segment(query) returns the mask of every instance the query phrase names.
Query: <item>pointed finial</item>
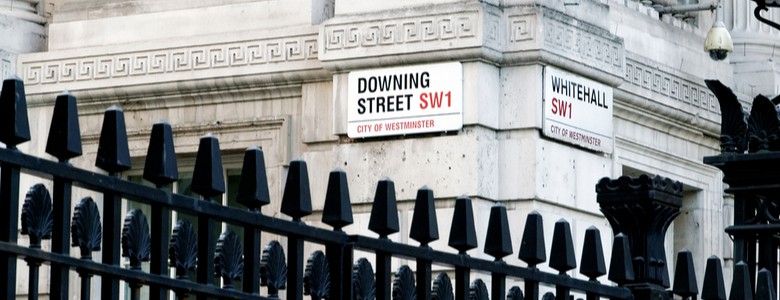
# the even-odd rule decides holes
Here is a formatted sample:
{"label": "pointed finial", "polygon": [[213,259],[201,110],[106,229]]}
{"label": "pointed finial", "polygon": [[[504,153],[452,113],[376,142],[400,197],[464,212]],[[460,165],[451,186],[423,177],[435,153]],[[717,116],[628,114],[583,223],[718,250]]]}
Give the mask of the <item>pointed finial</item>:
{"label": "pointed finial", "polygon": [[692,254],[689,250],[684,248],[678,252],[677,261],[675,269],[674,279],[673,292],[678,295],[685,298],[694,296],[698,294],[698,288],[696,280],[693,258]]}
{"label": "pointed finial", "polygon": [[244,156],[242,170],[236,198],[238,202],[252,210],[259,210],[262,206],[270,203],[270,195],[268,186],[268,182],[263,151],[257,147],[251,147],[246,150]]}
{"label": "pointed finial", "polygon": [[757,277],[755,299],[777,300],[775,289],[773,282],[773,278],[772,273],[768,270],[764,268],[759,271]]}
{"label": "pointed finial", "polygon": [[302,160],[295,160],[290,163],[287,179],[284,190],[281,208],[281,212],[293,218],[293,220],[299,221],[303,217],[311,214],[312,210],[311,197],[308,174],[306,162]]}
{"label": "pointed finial", "polygon": [[330,172],[329,178],[323,211],[322,221],[330,226],[334,227],[334,231],[341,231],[342,227],[353,223],[353,218],[348,185],[347,181],[346,172],[338,168]]}
{"label": "pointed finial", "polygon": [[532,211],[527,216],[519,253],[519,259],[520,259],[527,263],[530,268],[534,268],[538,264],[546,261],[546,251],[543,228],[543,220],[541,215],[536,211]]}
{"label": "pointed finial", "polygon": [[124,113],[119,106],[113,105],[104,112],[104,118],[98,146],[97,157],[95,165],[111,174],[122,172],[131,168],[131,164],[125,122]]}
{"label": "pointed finial", "polygon": [[30,134],[24,85],[21,79],[16,77],[4,80],[0,94],[0,142],[4,143],[8,149],[13,149],[19,144],[30,140]]}
{"label": "pointed finial", "polygon": [[557,270],[562,274],[572,269],[576,268],[576,259],[570,225],[566,220],[560,219],[555,224],[551,249],[550,260],[549,264],[553,269]]}
{"label": "pointed finial", "polygon": [[581,259],[580,273],[588,277],[591,281],[595,281],[599,277],[606,274],[607,269],[606,268],[602,244],[599,230],[595,226],[591,226],[586,230]]}
{"label": "pointed finial", "polygon": [[619,233],[614,237],[611,258],[611,264],[609,268],[609,272],[608,279],[622,286],[635,280],[632,258],[627,237],[623,233]]}
{"label": "pointed finial", "polygon": [[211,134],[207,134],[200,138],[200,141],[193,172],[192,185],[192,191],[208,199],[225,193],[225,184],[223,172],[221,154],[218,139]]}
{"label": "pointed finial", "polygon": [[729,295],[729,299],[753,300],[753,293],[750,280],[750,275],[749,271],[748,266],[745,262],[741,261],[735,265],[732,284]]}
{"label": "pointed finial", "polygon": [[179,179],[177,161],[176,157],[171,125],[164,121],[158,121],[153,125],[144,168],[143,178],[159,186],[167,185]]}
{"label": "pointed finial", "polygon": [[500,261],[504,257],[512,253],[513,252],[512,247],[508,223],[506,207],[498,205],[491,207],[485,243],[485,247],[484,252],[494,257],[496,261]]}
{"label": "pointed finial", "polygon": [[465,196],[461,196],[456,199],[448,244],[451,247],[459,251],[460,254],[464,254],[469,250],[478,247],[472,204],[471,199]]}
{"label": "pointed finial", "polygon": [[59,161],[64,162],[74,157],[82,155],[82,148],[78,117],[76,98],[67,92],[56,97],[52,120],[46,147],[46,152],[56,157]]}
{"label": "pointed finial", "polygon": [[723,277],[723,273],[720,259],[716,256],[713,255],[707,259],[707,263],[704,278],[702,292],[701,296],[702,300],[726,300],[725,286]]}
{"label": "pointed finial", "polygon": [[411,227],[410,237],[415,240],[421,243],[421,246],[425,247],[431,242],[439,239],[439,237],[433,191],[425,186],[424,186],[418,190],[415,202],[414,212]]}
{"label": "pointed finial", "polygon": [[380,235],[380,238],[387,238],[388,235],[399,231],[399,224],[395,190],[393,181],[388,178],[384,178],[378,182],[369,222],[369,229],[374,232]]}

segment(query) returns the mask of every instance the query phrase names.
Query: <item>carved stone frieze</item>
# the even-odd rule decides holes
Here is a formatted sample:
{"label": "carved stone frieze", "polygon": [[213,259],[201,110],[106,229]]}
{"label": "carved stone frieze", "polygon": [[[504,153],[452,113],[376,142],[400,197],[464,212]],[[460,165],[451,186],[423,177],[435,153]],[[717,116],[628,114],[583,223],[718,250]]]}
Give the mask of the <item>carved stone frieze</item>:
{"label": "carved stone frieze", "polygon": [[716,115],[720,115],[718,104],[714,94],[703,84],[703,80],[700,82],[692,81],[689,76],[684,77],[667,70],[660,66],[656,65],[652,66],[644,62],[638,57],[630,56],[626,59],[625,76],[624,81],[632,86],[640,88],[649,94],[652,98],[657,99],[661,97],[683,104],[681,107],[690,107],[700,109]]}
{"label": "carved stone frieze", "polygon": [[[101,51],[92,51],[97,54],[85,55],[74,52],[52,52],[41,55],[34,54],[25,56],[20,60],[19,74],[32,91],[50,92],[57,89],[79,89],[86,82],[91,82],[88,87],[136,84],[140,82],[160,82],[181,79],[182,74],[186,74],[188,79],[198,78],[221,77],[220,69],[230,69],[233,75],[268,73],[300,69],[310,69],[315,66],[318,58],[317,34],[306,33],[287,36],[228,42],[206,43],[167,48],[156,48],[140,50],[119,50],[112,48]],[[305,63],[292,66],[288,63]]]}

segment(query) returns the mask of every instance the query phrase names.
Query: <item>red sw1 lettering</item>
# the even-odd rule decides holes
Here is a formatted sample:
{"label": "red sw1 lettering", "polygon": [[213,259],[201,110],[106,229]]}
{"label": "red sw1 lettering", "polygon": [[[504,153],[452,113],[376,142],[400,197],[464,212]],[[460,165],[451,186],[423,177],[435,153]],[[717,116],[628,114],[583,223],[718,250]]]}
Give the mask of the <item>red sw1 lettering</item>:
{"label": "red sw1 lettering", "polygon": [[446,106],[451,108],[451,91],[444,92],[443,90],[439,92],[429,92],[421,93],[419,97],[420,101],[421,101],[420,106],[421,109],[434,108],[441,108],[446,96]]}
{"label": "red sw1 lettering", "polygon": [[572,104],[573,103],[562,100],[553,97],[552,101],[552,105],[551,110],[552,114],[559,115],[565,118],[568,117],[570,120],[572,117]]}

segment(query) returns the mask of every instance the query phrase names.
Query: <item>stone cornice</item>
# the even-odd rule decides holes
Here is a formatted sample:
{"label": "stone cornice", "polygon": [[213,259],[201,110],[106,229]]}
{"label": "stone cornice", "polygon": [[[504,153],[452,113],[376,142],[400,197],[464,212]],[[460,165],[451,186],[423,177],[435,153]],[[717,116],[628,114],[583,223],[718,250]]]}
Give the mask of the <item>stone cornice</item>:
{"label": "stone cornice", "polygon": [[[52,95],[66,89],[78,93],[81,99],[121,97],[125,94],[141,95],[181,91],[195,91],[199,88],[210,90],[257,84],[257,78],[267,79],[284,78],[286,82],[290,82],[327,79],[330,75],[322,69],[318,60],[317,34],[312,28],[268,36],[230,41],[219,40],[212,42],[204,41],[165,47],[154,46],[121,48],[116,46],[99,49],[58,51],[20,55],[18,71],[25,83],[28,95],[32,95],[32,102],[38,101],[37,95]],[[117,87],[124,91],[117,93]]]}

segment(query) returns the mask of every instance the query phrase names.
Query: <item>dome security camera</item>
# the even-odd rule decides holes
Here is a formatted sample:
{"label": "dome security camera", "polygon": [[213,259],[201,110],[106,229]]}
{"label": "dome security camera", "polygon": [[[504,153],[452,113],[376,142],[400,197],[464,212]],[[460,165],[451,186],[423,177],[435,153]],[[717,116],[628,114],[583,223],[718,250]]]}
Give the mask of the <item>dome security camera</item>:
{"label": "dome security camera", "polygon": [[711,59],[718,61],[723,60],[726,58],[729,52],[733,51],[733,43],[729,32],[727,31],[723,22],[717,21],[709,31],[704,42],[704,51],[708,52]]}

